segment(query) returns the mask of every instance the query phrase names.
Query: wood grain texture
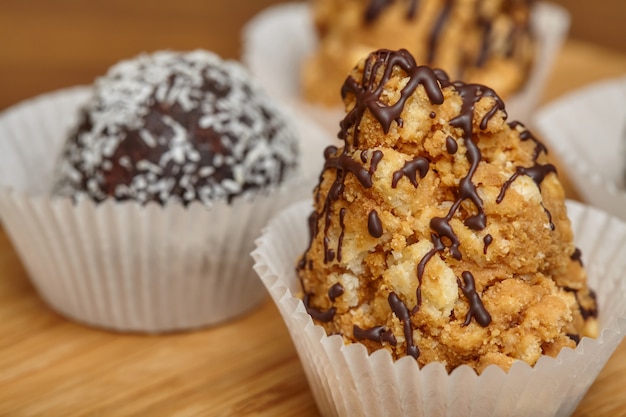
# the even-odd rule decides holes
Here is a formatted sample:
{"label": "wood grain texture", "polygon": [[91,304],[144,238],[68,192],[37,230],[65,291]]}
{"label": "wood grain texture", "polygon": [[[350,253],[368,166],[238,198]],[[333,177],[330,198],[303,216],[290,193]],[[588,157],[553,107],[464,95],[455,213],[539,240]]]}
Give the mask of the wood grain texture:
{"label": "wood grain texture", "polygon": [[[298,358],[277,311],[269,300],[258,310],[233,322],[202,331],[158,336],[122,335],[93,329],[68,321],[51,310],[37,295],[6,235],[0,229],[0,416],[318,416]],[[243,24],[256,13],[276,1],[181,0],[176,2],[105,0],[82,1],[78,0],[0,0],[0,109],[37,94],[63,87],[88,83],[116,61],[142,52],[165,48],[186,49],[201,47],[213,50],[226,57],[235,58],[240,53],[239,32]],[[626,74],[626,57],[582,42],[570,41],[559,56],[544,98],[550,100],[593,81]],[[574,416],[614,417],[626,414],[626,344],[622,344],[581,403]]]}

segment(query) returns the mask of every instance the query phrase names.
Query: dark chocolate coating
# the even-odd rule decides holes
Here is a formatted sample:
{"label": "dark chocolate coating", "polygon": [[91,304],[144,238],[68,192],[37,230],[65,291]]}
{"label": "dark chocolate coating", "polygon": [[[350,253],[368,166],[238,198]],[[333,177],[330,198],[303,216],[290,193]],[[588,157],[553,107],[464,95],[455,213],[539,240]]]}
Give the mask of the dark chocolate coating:
{"label": "dark chocolate coating", "polygon": [[164,204],[176,201],[186,204],[197,200],[207,205],[215,201],[230,201],[236,196],[247,195],[275,187],[287,178],[297,165],[298,144],[286,121],[275,107],[253,83],[239,65],[202,50],[188,53],[162,52],[140,56],[112,67],[106,76],[97,80],[92,99],[81,109],[80,122],[71,133],[62,154],[55,182],[55,194],[77,198],[85,196],[99,202],[111,197],[120,200],[136,200],[143,204],[152,201]]}

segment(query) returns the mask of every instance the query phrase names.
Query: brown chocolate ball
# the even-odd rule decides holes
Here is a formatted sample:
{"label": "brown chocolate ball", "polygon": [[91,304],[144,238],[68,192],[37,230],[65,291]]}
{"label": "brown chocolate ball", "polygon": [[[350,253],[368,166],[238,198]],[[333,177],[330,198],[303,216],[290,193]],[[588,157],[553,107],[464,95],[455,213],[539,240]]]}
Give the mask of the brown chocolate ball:
{"label": "brown chocolate ball", "polygon": [[135,200],[141,203],[155,201],[164,204],[174,202],[186,204],[196,200],[208,205],[216,201],[229,201],[238,196],[248,196],[276,187],[295,172],[298,162],[298,142],[285,117],[255,85],[239,64],[221,59],[213,53],[199,50],[186,53],[163,51],[143,55],[118,63],[95,83],[93,96],[81,110],[79,123],[71,133],[61,155],[54,183],[54,194],[79,199],[87,197],[99,202],[109,198],[120,200]]}

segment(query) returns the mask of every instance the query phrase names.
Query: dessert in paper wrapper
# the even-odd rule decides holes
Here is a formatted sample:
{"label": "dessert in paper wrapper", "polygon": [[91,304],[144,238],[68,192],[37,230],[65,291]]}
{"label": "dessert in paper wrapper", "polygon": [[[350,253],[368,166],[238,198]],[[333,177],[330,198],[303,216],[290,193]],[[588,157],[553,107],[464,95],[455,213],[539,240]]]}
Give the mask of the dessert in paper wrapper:
{"label": "dessert in paper wrapper", "polygon": [[347,341],[363,343],[369,350],[387,349],[396,357],[413,356],[421,366],[433,362],[445,363],[449,371],[464,363],[480,371],[494,362],[507,370],[516,359],[533,364],[544,354],[555,356],[564,347],[574,347],[582,336],[596,336],[596,304],[576,248],[564,203],[564,192],[553,165],[549,163],[546,148],[519,122],[507,123],[504,103],[494,91],[483,85],[450,81],[444,72],[418,65],[407,51],[378,50],[359,63],[341,89],[347,113],[341,124],[343,148],[329,147],[325,152],[326,159],[314,197],[314,210],[310,217],[311,243],[298,265],[307,310],[330,334],[341,334]]}
{"label": "dessert in paper wrapper", "polygon": [[554,151],[576,190],[584,201],[623,219],[626,219],[626,133],[626,116],[623,111],[626,106],[626,76],[595,83],[568,94],[549,104],[539,110],[533,120],[537,130]]}
{"label": "dessert in paper wrapper", "polygon": [[[306,117],[310,117],[334,135],[338,131],[337,122],[342,116],[343,110],[339,102],[331,107],[310,102],[305,99],[301,77],[307,62],[320,46],[314,24],[314,14],[312,6],[308,4],[295,3],[275,6],[264,11],[249,22],[245,29],[242,60],[270,95],[287,103]],[[532,5],[530,23],[536,40],[532,63],[523,77],[525,81],[522,87],[507,97],[507,107],[510,114],[517,119],[527,120],[537,105],[555,57],[566,35],[569,25],[569,15],[563,8],[551,4],[538,2]],[[325,91],[331,90],[337,96],[346,73],[357,62],[353,59],[347,68],[342,69],[342,75],[334,83],[324,75],[326,86],[319,88]],[[386,45],[374,46],[353,52],[359,57],[377,47],[390,47]],[[407,2],[387,2],[400,11],[407,9]],[[338,2],[347,5],[364,3],[363,2]],[[350,48],[335,48],[337,50],[346,51]],[[395,18],[400,18],[406,14],[399,13]],[[348,39],[355,34],[347,34]]]}
{"label": "dessert in paper wrapper", "polygon": [[[1,178],[0,213],[4,225],[39,293],[56,310],[64,315],[88,324],[123,331],[158,332],[187,329],[219,323],[242,314],[256,306],[264,297],[264,290],[254,275],[248,254],[252,250],[254,239],[271,214],[300,195],[300,180],[293,178],[270,192],[244,198],[233,198],[230,203],[216,199],[207,207],[201,201],[191,200],[183,202],[164,201],[145,203],[149,198],[119,202],[109,198],[96,205],[101,198],[77,198],[81,192],[66,198],[51,198],[56,164],[72,127],[79,126],[80,109],[93,97],[94,89],[81,87],[38,97],[7,110],[0,119]],[[323,133],[302,121],[297,121],[297,131],[302,134],[303,149],[318,148],[326,140]]]}
{"label": "dessert in paper wrapper", "polygon": [[506,99],[523,85],[533,64],[535,44],[534,28],[530,23],[531,0],[502,1],[498,0],[418,0],[402,1],[372,0],[313,0],[311,4],[314,24],[319,41],[315,51],[302,66],[302,92],[308,101],[330,105],[340,104],[336,93],[337,89],[343,82],[345,75],[365,53],[381,48],[394,49],[406,48],[419,63],[444,70],[452,78],[471,83],[487,84]]}
{"label": "dessert in paper wrapper", "polygon": [[314,323],[299,296],[301,288],[294,266],[294,261],[306,247],[309,239],[305,218],[311,212],[312,202],[308,201],[290,207],[272,220],[259,240],[254,254],[255,268],[279,309],[296,348],[321,415],[326,416],[456,416],[510,416],[565,417],[571,414],[623,338],[626,331],[626,282],[623,275],[626,267],[626,248],[618,244],[626,239],[626,224],[596,209],[569,202],[567,207],[576,239],[575,243],[585,255],[585,264],[590,285],[596,290],[598,303],[601,307],[598,318],[599,336],[595,339],[583,338],[575,349],[565,348],[554,358],[545,355],[532,367],[521,361],[514,363],[506,373],[496,365],[489,366],[479,375],[468,366],[461,366],[449,373],[441,363],[432,363],[419,369],[415,360],[407,356],[395,361],[387,350],[379,350],[369,355],[365,347],[359,344],[346,345],[340,335],[327,336],[322,327]]}
{"label": "dessert in paper wrapper", "polygon": [[[262,238],[256,253],[257,269],[289,321],[307,322],[301,330],[291,328],[299,350],[315,349],[319,368],[326,373],[325,359],[338,368],[345,364],[346,389],[355,389],[349,397],[364,404],[364,415],[409,415],[414,408],[408,403],[423,401],[424,415],[467,415],[450,410],[466,410],[512,415],[510,409],[527,412],[538,403],[521,401],[517,396],[544,397],[554,382],[564,395],[571,386],[569,376],[554,368],[576,348],[580,354],[604,342],[591,340],[599,334],[597,297],[589,287],[579,248],[574,244],[573,233],[555,167],[548,162],[546,148],[519,122],[507,123],[505,105],[494,91],[482,85],[450,81],[444,72],[418,65],[407,51],[378,50],[359,63],[341,88],[347,114],[341,123],[342,148],[331,146],[325,152],[325,163],[313,197],[313,210],[308,219],[309,241],[296,267],[297,279],[282,258],[275,260],[271,247]],[[281,229],[304,211],[301,205],[272,224],[273,240],[279,251],[293,247],[304,233]],[[572,407],[571,398],[546,401],[550,416],[560,407]],[[292,318],[284,311],[297,305],[301,312]],[[257,263],[278,262],[270,272]],[[600,367],[584,378],[587,387]],[[544,382],[527,386],[531,378],[544,378]],[[496,386],[504,400],[491,397]],[[391,413],[384,393],[393,397]],[[293,293],[302,297],[302,303],[290,299]],[[467,407],[484,396],[490,400]],[[323,352],[314,346],[321,339]],[[300,337],[303,331],[315,339]],[[371,387],[373,381],[384,388]]]}

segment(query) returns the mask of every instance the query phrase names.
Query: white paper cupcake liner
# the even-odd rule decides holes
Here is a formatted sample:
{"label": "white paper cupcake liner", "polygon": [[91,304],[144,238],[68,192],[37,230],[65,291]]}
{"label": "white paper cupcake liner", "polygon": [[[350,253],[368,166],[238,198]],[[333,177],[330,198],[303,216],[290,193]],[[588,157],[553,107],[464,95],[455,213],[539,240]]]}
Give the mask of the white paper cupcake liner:
{"label": "white paper cupcake liner", "polygon": [[[254,240],[271,215],[294,200],[310,194],[314,182],[299,179],[268,195],[259,195],[251,200],[236,199],[232,204],[215,204],[210,210],[198,202],[190,205],[171,204],[164,207],[154,203],[142,207],[137,203],[108,201],[98,205],[87,199],[76,203],[67,198],[51,198],[52,173],[69,127],[76,121],[79,106],[89,97],[90,88],[80,87],[42,96],[20,104],[0,115],[0,218],[38,292],[59,313],[83,323],[120,331],[157,332],[183,330],[220,323],[249,311],[263,300],[266,293],[254,272],[249,254],[254,249]],[[301,124],[297,128],[302,131],[304,153],[316,148],[315,163],[322,159],[321,145],[326,137],[314,127],[308,128]]]}
{"label": "white paper cupcake liner", "polygon": [[569,94],[551,103],[538,111],[534,120],[537,131],[555,153],[572,184],[584,201],[626,220],[626,129],[626,76],[596,83]]}
{"label": "white paper cupcake liner", "polygon": [[294,342],[319,409],[323,416],[422,416],[426,417],[505,416],[566,416],[570,415],[624,336],[626,329],[626,281],[624,277],[626,262],[626,224],[598,210],[568,201],[568,211],[573,224],[577,245],[582,251],[591,286],[597,293],[600,312],[599,318],[600,336],[596,339],[583,338],[575,349],[564,348],[556,358],[542,357],[533,368],[521,361],[515,363],[507,373],[495,365],[490,366],[479,376],[469,366],[461,366],[448,375],[443,365],[434,363],[419,369],[415,360],[407,356],[394,362],[387,350],[379,350],[368,356],[365,346],[357,343],[345,345],[340,335],[326,336],[323,328],[314,324],[300,299],[294,297],[300,290],[294,266],[308,243],[307,217],[312,207],[311,202],[305,201],[291,206],[273,219],[257,242],[257,247],[253,254],[256,270],[279,309]]}
{"label": "white paper cupcake liner", "polygon": [[[317,47],[317,37],[313,24],[309,3],[294,3],[282,4],[268,8],[253,18],[244,28],[242,61],[267,92],[276,99],[282,101],[302,115],[310,118],[328,131],[334,138],[339,130],[339,121],[345,116],[343,107],[327,107],[306,102],[302,96],[300,85],[301,66],[306,58],[314,53]],[[568,32],[570,21],[569,13],[562,7],[548,3],[536,3],[532,12],[531,21],[535,29],[538,46],[535,59],[535,64],[523,89],[505,101],[510,120],[528,120],[538,104],[555,58]]]}

